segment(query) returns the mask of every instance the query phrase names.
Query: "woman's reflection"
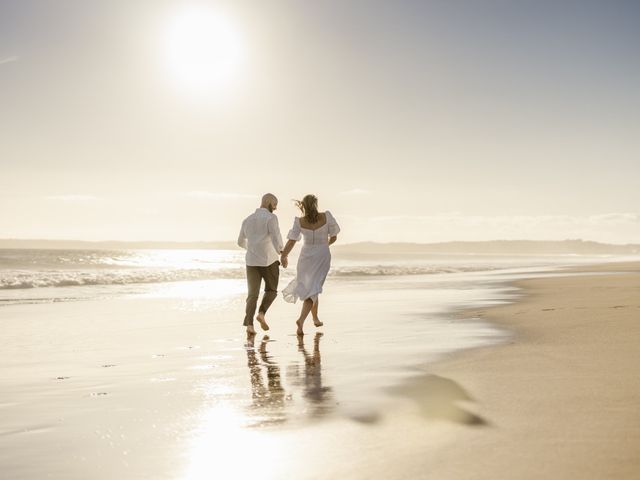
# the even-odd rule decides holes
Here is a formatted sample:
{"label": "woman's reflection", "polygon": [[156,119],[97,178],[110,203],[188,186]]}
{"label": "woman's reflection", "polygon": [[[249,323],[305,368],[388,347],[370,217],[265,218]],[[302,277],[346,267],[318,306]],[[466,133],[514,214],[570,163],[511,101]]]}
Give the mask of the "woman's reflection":
{"label": "woman's reflection", "polygon": [[294,378],[294,383],[303,388],[303,397],[307,403],[307,411],[311,417],[318,418],[330,413],[334,406],[332,390],[331,387],[323,386],[321,365],[320,340],[323,334],[319,332],[314,335],[313,353],[309,353],[304,344],[304,336],[298,336],[298,350],[303,354],[304,360],[304,368],[303,375],[300,374],[300,369],[296,368],[291,371]]}

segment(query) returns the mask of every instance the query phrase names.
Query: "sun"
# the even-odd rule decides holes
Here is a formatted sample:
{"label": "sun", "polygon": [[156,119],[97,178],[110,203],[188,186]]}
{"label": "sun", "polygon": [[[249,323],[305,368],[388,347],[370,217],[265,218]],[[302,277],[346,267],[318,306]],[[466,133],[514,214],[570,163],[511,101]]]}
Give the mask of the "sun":
{"label": "sun", "polygon": [[193,6],[177,12],[169,19],[165,38],[164,63],[170,77],[178,88],[185,93],[199,98],[220,96],[228,91],[238,80],[245,58],[245,49],[242,36],[230,18],[223,13],[206,6]]}

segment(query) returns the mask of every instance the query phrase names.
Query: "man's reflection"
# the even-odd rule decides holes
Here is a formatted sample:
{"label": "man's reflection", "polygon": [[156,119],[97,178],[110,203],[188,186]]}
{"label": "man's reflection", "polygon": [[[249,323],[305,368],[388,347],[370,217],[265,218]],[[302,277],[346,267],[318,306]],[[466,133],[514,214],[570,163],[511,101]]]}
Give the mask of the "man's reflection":
{"label": "man's reflection", "polygon": [[[252,402],[251,409],[258,413],[254,426],[264,426],[280,424],[286,422],[285,405],[285,391],[282,386],[279,366],[268,354],[266,347],[269,340],[268,335],[263,337],[258,350],[260,359],[256,356],[255,341],[255,335],[249,335],[247,339],[246,350],[252,390]],[[266,385],[262,373],[262,365],[266,366],[267,378]]]}

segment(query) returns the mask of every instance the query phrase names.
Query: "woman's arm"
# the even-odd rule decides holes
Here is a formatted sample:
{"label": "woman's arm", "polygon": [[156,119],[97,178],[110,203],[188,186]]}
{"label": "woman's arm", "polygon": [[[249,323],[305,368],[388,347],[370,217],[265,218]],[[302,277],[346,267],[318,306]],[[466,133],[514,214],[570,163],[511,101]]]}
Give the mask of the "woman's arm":
{"label": "woman's arm", "polygon": [[288,264],[288,255],[291,251],[297,241],[289,239],[282,252],[280,262],[284,268],[287,268]]}
{"label": "woman's arm", "polygon": [[326,211],[325,213],[328,224],[329,244],[330,246],[337,241],[337,236],[340,231],[340,228],[337,222],[333,216],[330,211]]}

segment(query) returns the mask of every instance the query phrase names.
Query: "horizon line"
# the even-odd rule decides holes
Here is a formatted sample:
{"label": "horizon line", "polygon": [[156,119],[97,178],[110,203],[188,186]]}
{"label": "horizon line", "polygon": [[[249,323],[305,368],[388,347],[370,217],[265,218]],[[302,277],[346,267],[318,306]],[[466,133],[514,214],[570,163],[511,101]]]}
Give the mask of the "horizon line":
{"label": "horizon line", "polygon": [[[640,243],[618,243],[604,242],[579,238],[549,239],[542,240],[538,239],[528,239],[524,238],[514,239],[495,238],[490,240],[452,240],[432,242],[424,241],[423,242],[417,241],[412,242],[406,241],[379,241],[365,240],[342,243],[335,246],[342,246],[362,244],[375,244],[384,245],[395,244],[418,245],[434,245],[452,243],[475,243],[510,242],[528,242],[547,243],[572,242],[593,243],[603,245],[623,246],[640,245]],[[101,243],[158,244],[236,244],[236,240],[89,240],[67,239],[29,238],[0,238],[0,242],[59,242],[80,243],[97,244]]]}

